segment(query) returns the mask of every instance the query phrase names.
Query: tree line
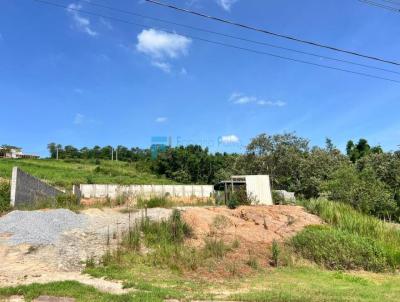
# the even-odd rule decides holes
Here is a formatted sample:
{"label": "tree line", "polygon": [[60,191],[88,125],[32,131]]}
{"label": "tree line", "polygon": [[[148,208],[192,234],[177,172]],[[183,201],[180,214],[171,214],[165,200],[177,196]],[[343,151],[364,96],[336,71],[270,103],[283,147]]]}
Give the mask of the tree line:
{"label": "tree line", "polygon": [[[311,147],[309,140],[298,136],[294,133],[285,133],[273,135],[262,134],[252,139],[248,145],[244,154],[212,153],[206,148],[194,145],[163,148],[154,158],[150,149],[130,148],[119,146],[115,149],[118,153],[118,160],[129,162],[146,162],[141,167],[146,170],[182,183],[191,183],[214,184],[222,180],[229,179],[230,175],[265,174],[270,175],[273,189],[281,189],[294,192],[300,198],[317,198],[322,196],[347,203],[361,211],[388,220],[400,220],[400,152],[384,152],[380,146],[370,146],[366,139],[361,139],[357,142],[349,141],[344,154],[328,138],[324,147]],[[109,146],[78,149],[72,146],[63,146],[52,143],[48,146],[51,158],[56,158],[58,152],[59,159],[91,159],[102,160],[111,159],[113,148]]]}

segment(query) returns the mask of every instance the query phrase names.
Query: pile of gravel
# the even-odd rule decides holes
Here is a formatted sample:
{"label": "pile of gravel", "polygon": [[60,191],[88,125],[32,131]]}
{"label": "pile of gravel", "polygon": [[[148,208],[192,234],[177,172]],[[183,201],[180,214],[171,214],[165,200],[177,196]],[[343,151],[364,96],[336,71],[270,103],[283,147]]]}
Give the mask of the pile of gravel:
{"label": "pile of gravel", "polygon": [[55,244],[61,234],[68,230],[82,227],[87,223],[87,219],[85,215],[75,213],[69,210],[63,209],[55,209],[57,210],[39,211],[14,211],[0,218],[0,233],[8,233],[12,235],[7,242],[14,245],[25,243],[35,245],[44,245]]}

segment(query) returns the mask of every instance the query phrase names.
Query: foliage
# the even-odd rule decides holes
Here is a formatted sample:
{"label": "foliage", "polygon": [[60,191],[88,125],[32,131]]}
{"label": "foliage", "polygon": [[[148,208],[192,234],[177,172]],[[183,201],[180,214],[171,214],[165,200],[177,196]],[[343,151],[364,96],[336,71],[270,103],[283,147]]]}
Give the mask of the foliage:
{"label": "foliage", "polygon": [[[390,191],[393,195],[399,209],[400,209],[400,152],[388,152],[386,153],[370,154],[357,161],[356,166],[358,171],[371,170],[374,172],[375,177],[385,184]],[[400,218],[400,213],[397,213],[396,216]]]}
{"label": "foliage", "polygon": [[381,241],[391,245],[400,247],[400,230],[374,217],[360,213],[347,204],[329,201],[324,199],[313,199],[315,200],[306,201],[302,203],[310,213],[317,215],[325,222],[337,228],[351,233]]}
{"label": "foliage", "polygon": [[218,153],[214,154],[210,154],[207,147],[206,149],[196,145],[190,145],[185,147],[167,148],[164,152],[160,152],[154,162],[152,168],[155,173],[166,176],[166,177],[182,183],[204,183],[213,184],[224,179],[229,177],[232,173],[229,173],[232,160],[238,155],[231,155]]}
{"label": "foliage", "polygon": [[146,149],[134,148],[129,149],[124,146],[117,146],[115,149],[111,146],[99,147],[101,146],[95,146],[92,148],[85,147],[80,149],[70,145],[63,147],[62,145],[54,143],[49,143],[48,148],[51,158],[53,159],[57,158],[57,149],[58,151],[58,159],[98,159],[110,160],[113,158],[122,161],[133,162],[131,161],[150,160],[150,150]]}
{"label": "foliage", "polygon": [[369,271],[381,272],[387,269],[392,269],[397,263],[390,263],[386,252],[384,246],[373,240],[330,227],[326,226],[310,226],[298,234],[292,239],[292,243],[296,251],[305,258],[313,261],[330,269],[341,270],[346,270],[363,269]]}
{"label": "foliage", "polygon": [[272,195],[273,203],[276,205],[281,205],[285,204],[286,201],[285,200],[284,196],[279,192],[275,190],[272,191]]}
{"label": "foliage", "polygon": [[368,143],[366,139],[360,139],[356,145],[352,140],[349,140],[346,146],[346,151],[347,155],[352,162],[355,162],[360,159],[370,154],[376,154],[383,153],[383,149],[379,146],[371,147]]}
{"label": "foliage", "polygon": [[240,187],[235,189],[233,192],[229,192],[228,195],[227,205],[229,209],[234,209],[241,205],[250,205],[253,203],[255,203],[255,199],[253,197],[248,195],[244,187]]}
{"label": "foliage", "polygon": [[278,267],[279,263],[279,259],[281,252],[280,248],[277,241],[275,240],[273,240],[271,249],[272,253],[272,261],[274,266],[277,267]]}
{"label": "foliage", "polygon": [[156,208],[158,207],[163,208],[167,208],[173,205],[170,202],[167,197],[159,197],[155,196],[157,197],[152,197],[149,199],[144,199],[140,198],[137,203],[137,207],[140,208]]}
{"label": "foliage", "polygon": [[231,248],[229,245],[225,244],[223,240],[222,239],[210,238],[206,238],[205,241],[204,252],[204,256],[207,258],[223,258],[227,252],[231,250]]}
{"label": "foliage", "polygon": [[320,194],[320,184],[340,165],[348,162],[347,158],[343,155],[333,145],[331,141],[327,138],[327,145],[325,149],[315,147],[310,149],[308,140],[297,136],[294,132],[280,135],[272,135],[262,134],[253,139],[247,147],[246,154],[237,159],[235,166],[236,173],[247,174],[265,174],[270,175],[273,189],[280,189],[294,192],[307,198],[318,197]]}
{"label": "foliage", "polygon": [[372,170],[368,169],[359,172],[352,166],[345,166],[332,173],[329,180],[323,186],[328,193],[329,199],[350,204],[359,211],[376,216],[382,219],[391,220],[400,218],[396,216],[399,209],[391,191],[387,187],[387,186],[376,177]]}
{"label": "foliage", "polygon": [[10,207],[10,193],[11,189],[10,184],[8,181],[2,180],[0,178],[0,215],[2,212],[6,212]]}
{"label": "foliage", "polygon": [[367,270],[380,271],[386,269],[396,269],[400,267],[400,231],[394,227],[375,218],[358,212],[348,205],[342,203],[332,202],[320,199],[303,202],[308,211],[321,217],[324,221],[333,227],[323,228],[309,228],[295,236],[292,242],[295,248],[300,254],[309,259],[314,260],[331,268],[339,269],[348,268],[362,268]]}

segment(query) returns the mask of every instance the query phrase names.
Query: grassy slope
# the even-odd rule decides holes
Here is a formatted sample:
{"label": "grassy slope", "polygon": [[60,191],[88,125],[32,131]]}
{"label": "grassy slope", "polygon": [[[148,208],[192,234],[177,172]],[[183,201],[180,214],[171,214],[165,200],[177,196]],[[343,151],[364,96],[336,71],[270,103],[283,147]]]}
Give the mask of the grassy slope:
{"label": "grassy slope", "polygon": [[143,265],[136,265],[128,271],[122,271],[110,268],[106,271],[91,270],[92,274],[102,276],[106,275],[115,279],[120,279],[125,281],[136,290],[130,294],[119,296],[101,293],[90,287],[74,282],[59,282],[42,285],[35,284],[27,286],[0,289],[0,296],[9,296],[15,294],[22,294],[29,299],[42,295],[49,295],[75,297],[78,301],[163,301],[168,298],[183,299],[197,299],[230,300],[258,302],[262,301],[283,302],[320,302],[335,301],[369,302],[378,301],[393,302],[397,301],[400,294],[400,276],[386,274],[348,273],[326,271],[312,267],[275,269],[258,273],[253,277],[244,279],[238,278],[216,282],[198,281],[189,280],[166,271],[148,267]]}
{"label": "grassy slope", "polygon": [[121,162],[101,161],[100,169],[97,173],[95,170],[97,166],[92,161],[70,162],[51,160],[47,159],[33,160],[18,160],[0,159],[0,178],[10,179],[12,168],[16,166],[29,173],[52,184],[63,187],[70,187],[74,184],[86,183],[109,184],[169,184],[173,183],[172,181],[162,178],[150,173],[140,171],[132,164]]}

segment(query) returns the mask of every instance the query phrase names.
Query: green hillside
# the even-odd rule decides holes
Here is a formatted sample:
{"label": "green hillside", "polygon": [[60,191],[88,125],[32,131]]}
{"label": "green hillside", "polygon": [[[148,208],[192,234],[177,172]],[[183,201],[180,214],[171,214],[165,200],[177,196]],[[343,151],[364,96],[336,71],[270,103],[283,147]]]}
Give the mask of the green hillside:
{"label": "green hillside", "polygon": [[68,188],[75,184],[87,183],[104,184],[170,184],[175,183],[169,180],[145,171],[149,169],[139,167],[136,163],[119,162],[102,160],[97,162],[93,160],[65,160],[39,159],[35,160],[31,159],[0,159],[0,178],[11,179],[12,167],[17,166],[24,171],[57,186]]}

